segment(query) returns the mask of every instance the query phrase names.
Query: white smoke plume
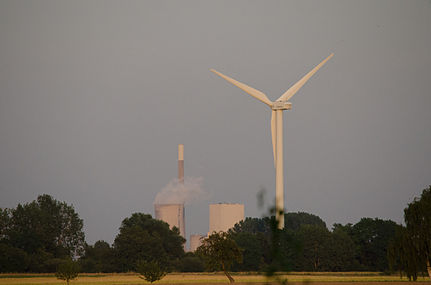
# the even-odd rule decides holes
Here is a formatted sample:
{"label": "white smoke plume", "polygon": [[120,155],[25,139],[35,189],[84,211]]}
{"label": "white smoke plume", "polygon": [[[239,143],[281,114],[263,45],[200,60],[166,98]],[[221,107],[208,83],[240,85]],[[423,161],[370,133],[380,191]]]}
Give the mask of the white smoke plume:
{"label": "white smoke plume", "polygon": [[184,184],[180,183],[178,179],[174,179],[170,182],[157,194],[153,204],[190,204],[196,201],[201,200],[208,198],[208,194],[204,191],[202,186],[203,182],[203,177],[194,178],[196,177],[185,177]]}

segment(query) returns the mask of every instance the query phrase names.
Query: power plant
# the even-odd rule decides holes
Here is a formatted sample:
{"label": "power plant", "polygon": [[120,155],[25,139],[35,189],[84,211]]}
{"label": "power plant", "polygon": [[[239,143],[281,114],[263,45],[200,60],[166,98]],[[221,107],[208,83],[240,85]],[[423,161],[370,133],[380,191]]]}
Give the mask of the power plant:
{"label": "power plant", "polygon": [[[155,214],[155,218],[163,221],[169,224],[170,228],[174,227],[178,228],[181,236],[185,238],[185,211],[184,204],[185,200],[174,196],[174,192],[168,192],[164,199],[159,199],[156,196],[156,201],[154,205]],[[235,203],[219,203],[217,204],[209,204],[209,229],[208,236],[214,232],[227,231],[237,223],[244,219],[244,205]],[[190,183],[184,185],[184,144],[178,144],[178,183],[173,188],[183,193],[190,187]],[[198,234],[191,234],[189,239],[190,245],[190,251],[194,251],[201,245],[202,240],[205,236]]]}
{"label": "power plant", "polygon": [[178,179],[179,183],[184,184],[184,146],[183,144],[179,144],[178,147]]}
{"label": "power plant", "polygon": [[191,234],[190,237],[190,251],[192,252],[196,251],[196,250],[202,243],[202,239],[206,237],[205,236],[198,234]]}
{"label": "power plant", "polygon": [[184,204],[155,204],[155,218],[163,221],[169,224],[170,228],[177,227],[179,230],[181,236],[185,238],[185,217]]}
{"label": "power plant", "polygon": [[209,230],[208,235],[212,234],[213,232],[217,232],[222,231],[227,232],[231,228],[237,223],[244,220],[244,204],[221,203],[216,204],[209,204]]}
{"label": "power plant", "polygon": [[[169,224],[171,228],[176,227],[179,229],[181,236],[185,238],[185,214],[184,203],[177,203],[173,204],[171,203],[169,204],[154,204],[155,212],[155,218],[163,221]],[[178,179],[179,183],[184,184],[184,145],[179,143],[178,148]]]}

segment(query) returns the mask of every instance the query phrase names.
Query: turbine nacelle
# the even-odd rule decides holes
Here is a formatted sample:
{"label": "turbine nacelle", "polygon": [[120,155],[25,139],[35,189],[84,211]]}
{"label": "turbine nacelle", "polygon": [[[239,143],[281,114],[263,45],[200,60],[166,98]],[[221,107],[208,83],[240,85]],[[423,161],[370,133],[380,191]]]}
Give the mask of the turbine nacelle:
{"label": "turbine nacelle", "polygon": [[287,110],[291,109],[291,105],[293,105],[289,102],[283,101],[276,101],[272,103],[271,109],[275,111],[276,110]]}

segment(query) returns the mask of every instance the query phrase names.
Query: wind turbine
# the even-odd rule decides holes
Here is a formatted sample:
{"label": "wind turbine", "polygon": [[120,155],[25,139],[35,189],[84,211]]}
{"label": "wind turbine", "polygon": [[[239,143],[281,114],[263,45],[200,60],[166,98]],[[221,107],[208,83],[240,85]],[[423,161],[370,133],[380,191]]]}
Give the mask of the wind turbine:
{"label": "wind turbine", "polygon": [[291,103],[287,101],[297,93],[300,88],[310,79],[312,75],[320,69],[333,55],[332,53],[290,88],[274,102],[270,101],[264,93],[225,75],[213,69],[210,70],[232,84],[238,87],[250,95],[269,106],[272,110],[271,121],[271,130],[273,150],[274,159],[274,163],[276,171],[276,203],[275,207],[276,213],[276,219],[278,223],[278,229],[284,229],[284,197],[283,164],[283,111],[291,109]]}

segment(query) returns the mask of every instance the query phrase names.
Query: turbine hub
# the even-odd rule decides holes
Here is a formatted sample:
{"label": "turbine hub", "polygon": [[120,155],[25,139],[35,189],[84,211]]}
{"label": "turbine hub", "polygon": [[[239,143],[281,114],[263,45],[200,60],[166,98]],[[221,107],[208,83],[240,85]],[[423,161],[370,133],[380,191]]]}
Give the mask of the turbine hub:
{"label": "turbine hub", "polygon": [[290,102],[282,101],[275,101],[272,106],[272,110],[287,110],[291,109],[291,104]]}

